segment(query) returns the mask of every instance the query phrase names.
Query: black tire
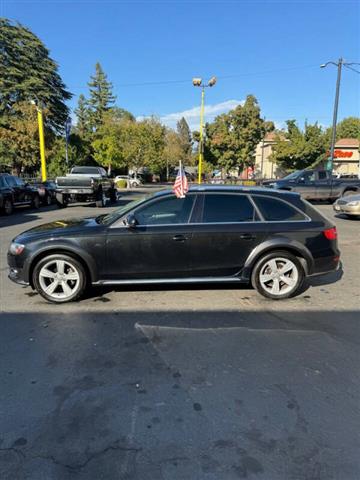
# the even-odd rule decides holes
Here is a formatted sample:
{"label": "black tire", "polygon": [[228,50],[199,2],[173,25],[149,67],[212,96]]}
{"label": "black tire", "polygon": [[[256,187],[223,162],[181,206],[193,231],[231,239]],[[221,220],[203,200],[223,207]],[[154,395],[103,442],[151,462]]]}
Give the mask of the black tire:
{"label": "black tire", "polygon": [[40,208],[41,202],[39,195],[35,195],[32,200],[32,208],[36,209],[36,210]]}
{"label": "black tire", "polygon": [[[33,285],[39,294],[47,301],[53,303],[66,303],[71,301],[75,301],[82,296],[87,285],[87,279],[85,270],[82,264],[76,259],[68,255],[62,254],[51,254],[41,259],[35,266],[32,276]],[[63,289],[61,280],[53,279],[54,282],[58,280],[58,286],[53,294],[49,294],[44,290],[43,283],[44,283],[40,274],[43,267],[52,263],[56,264],[56,261],[64,262],[65,264],[64,272],[70,265],[73,270],[69,269],[67,274],[72,273],[76,271],[78,275],[78,280],[73,280],[74,284],[74,290],[71,295],[63,297],[59,296],[59,298],[53,295],[61,295],[61,290],[65,296],[65,290]],[[49,287],[52,279],[49,279]],[[67,283],[70,288],[72,284]],[[68,280],[67,282],[72,282],[72,280]]]}
{"label": "black tire", "polygon": [[45,205],[50,206],[52,203],[52,198],[50,194],[48,194],[45,196],[44,203]]}
{"label": "black tire", "polygon": [[106,198],[103,192],[102,187],[97,193],[96,195],[96,199],[95,203],[96,207],[100,208],[104,208],[106,205]]}
{"label": "black tire", "polygon": [[3,208],[4,214],[8,216],[12,214],[14,208],[12,200],[9,198],[5,198]]}
{"label": "black tire", "polygon": [[57,193],[56,196],[56,204],[58,207],[59,208],[66,208],[68,205],[68,196],[60,193],[61,194]]}
{"label": "black tire", "polygon": [[110,189],[109,196],[111,204],[112,203],[116,203],[117,201],[117,193],[115,188],[111,188],[113,189]]}
{"label": "black tire", "polygon": [[[304,268],[298,258],[290,252],[278,250],[279,251],[273,251],[263,256],[258,260],[253,269],[251,278],[251,282],[253,286],[262,296],[276,300],[280,300],[293,297],[300,293],[304,284],[305,276]],[[281,266],[285,265],[285,261],[292,263],[293,269],[289,272],[289,276],[280,274]],[[278,270],[273,271],[268,265],[269,262],[274,260]],[[263,279],[270,275],[274,275],[274,279],[269,279],[265,284]],[[274,285],[279,287],[279,293],[272,293]],[[291,280],[294,284],[290,286],[281,279],[285,277],[289,283]],[[265,271],[270,268],[270,272]],[[283,293],[281,293],[281,289],[283,289]]]}

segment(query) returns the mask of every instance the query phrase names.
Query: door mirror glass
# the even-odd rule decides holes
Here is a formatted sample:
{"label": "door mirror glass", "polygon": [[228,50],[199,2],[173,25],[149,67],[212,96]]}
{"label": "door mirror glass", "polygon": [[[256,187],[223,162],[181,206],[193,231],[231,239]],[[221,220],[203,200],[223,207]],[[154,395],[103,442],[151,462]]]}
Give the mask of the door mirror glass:
{"label": "door mirror glass", "polygon": [[135,229],[138,224],[138,222],[134,214],[132,213],[130,213],[126,218],[126,226],[131,229]]}

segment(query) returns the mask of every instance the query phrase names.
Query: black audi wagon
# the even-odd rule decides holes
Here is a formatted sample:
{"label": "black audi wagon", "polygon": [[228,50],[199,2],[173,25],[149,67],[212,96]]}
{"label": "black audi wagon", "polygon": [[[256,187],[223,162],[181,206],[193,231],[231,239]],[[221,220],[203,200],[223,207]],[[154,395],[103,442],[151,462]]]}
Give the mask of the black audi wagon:
{"label": "black audi wagon", "polygon": [[32,286],[48,301],[59,303],[79,299],[88,285],[116,285],[127,284],[241,282],[250,283],[263,296],[274,299],[282,299],[294,296],[301,290],[306,277],[323,274],[337,269],[339,264],[336,227],[297,193],[253,187],[198,186],[190,189],[184,198],[176,198],[172,191],[162,191],[143,199],[132,202],[110,213],[91,218],[55,221],[24,232],[13,240],[8,251],[9,276],[14,282]]}

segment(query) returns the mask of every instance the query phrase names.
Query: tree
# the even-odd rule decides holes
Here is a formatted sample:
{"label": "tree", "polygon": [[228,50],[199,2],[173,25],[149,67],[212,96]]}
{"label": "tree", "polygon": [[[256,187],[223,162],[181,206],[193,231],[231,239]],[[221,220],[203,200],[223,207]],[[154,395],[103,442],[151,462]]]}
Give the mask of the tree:
{"label": "tree", "polygon": [[326,138],[320,126],[316,123],[312,125],[305,123],[304,132],[298,127],[295,120],[287,120],[287,133],[277,135],[275,144],[271,155],[271,159],[285,170],[294,170],[307,168],[316,164],[325,158],[326,148]]}
{"label": "tree", "polygon": [[185,164],[188,163],[191,157],[192,149],[192,141],[191,132],[186,120],[183,116],[177,123],[177,132],[179,137],[181,149],[181,155],[179,159]]}
{"label": "tree", "polygon": [[77,117],[76,129],[80,136],[83,137],[87,136],[90,132],[90,124],[89,111],[86,99],[84,95],[80,93],[76,110],[75,108],[75,113]]}
{"label": "tree", "polygon": [[39,142],[37,122],[37,115],[36,108],[27,102],[20,102],[13,105],[10,112],[6,116],[6,120],[0,124],[0,152],[2,163],[8,165],[19,175],[25,166],[31,170],[36,170],[39,166]]}
{"label": "tree", "polygon": [[68,148],[68,157],[69,163],[66,165],[65,142],[65,138],[62,136],[57,136],[52,143],[47,153],[47,158],[48,172],[49,176],[54,177],[65,173],[75,165],[91,165],[96,164],[92,157],[92,149],[88,140],[75,133],[71,133],[69,137]]}
{"label": "tree", "polygon": [[347,117],[337,124],[337,136],[336,134],[337,140],[343,138],[351,138],[360,139],[360,118],[356,117]]}
{"label": "tree", "polygon": [[166,179],[168,179],[170,169],[179,165],[179,161],[183,158],[183,150],[182,146],[181,139],[178,133],[171,129],[166,129],[165,136],[165,143],[163,153],[163,157],[165,161],[166,165]]}
{"label": "tree", "polygon": [[92,129],[96,131],[100,127],[105,112],[109,110],[114,103],[116,99],[112,92],[112,84],[107,80],[107,76],[102,69],[100,63],[96,63],[95,68],[95,75],[91,76],[91,80],[88,84],[90,89],[90,96],[89,100],[90,116]]}
{"label": "tree", "polygon": [[2,124],[6,129],[6,123],[9,119],[9,113],[17,103],[35,101],[45,106],[47,113],[45,120],[47,126],[56,131],[62,131],[69,113],[65,101],[73,97],[67,90],[58,72],[57,64],[49,57],[49,52],[40,39],[24,26],[16,24],[5,18],[0,18],[0,115]]}
{"label": "tree", "polygon": [[206,129],[205,159],[218,165],[226,171],[234,169],[242,169],[246,166],[253,165],[255,150],[257,145],[263,136],[265,131],[263,119],[260,116],[260,108],[255,97],[248,94],[244,105],[239,105],[228,113],[218,116],[213,123],[207,124]]}

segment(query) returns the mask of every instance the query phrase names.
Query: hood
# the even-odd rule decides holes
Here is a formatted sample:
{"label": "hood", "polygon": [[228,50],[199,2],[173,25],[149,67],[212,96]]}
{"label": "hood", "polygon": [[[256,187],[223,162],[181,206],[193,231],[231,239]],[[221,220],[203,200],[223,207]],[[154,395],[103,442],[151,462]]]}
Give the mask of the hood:
{"label": "hood", "polygon": [[74,218],[65,220],[61,220],[55,221],[38,226],[28,230],[22,233],[16,237],[16,241],[29,240],[38,237],[45,237],[62,236],[73,233],[78,231],[84,234],[84,230],[86,232],[88,228],[103,228],[103,225],[99,225],[96,221],[96,217],[91,217],[89,218]]}

